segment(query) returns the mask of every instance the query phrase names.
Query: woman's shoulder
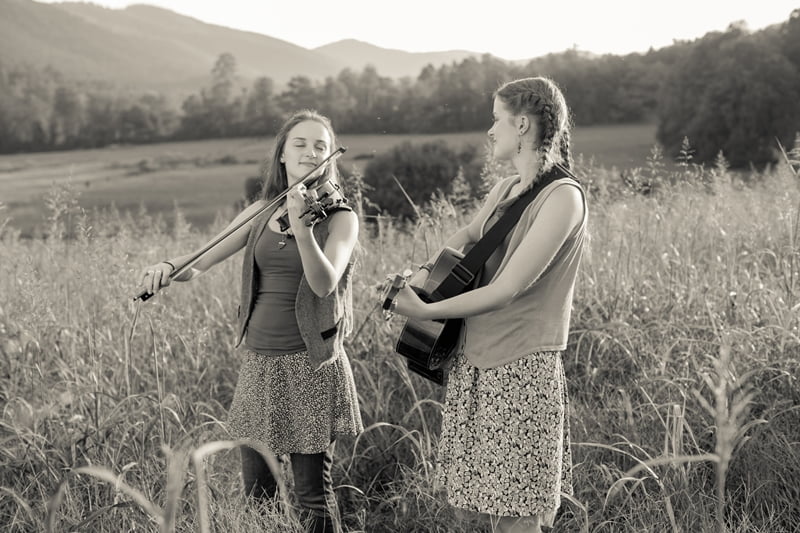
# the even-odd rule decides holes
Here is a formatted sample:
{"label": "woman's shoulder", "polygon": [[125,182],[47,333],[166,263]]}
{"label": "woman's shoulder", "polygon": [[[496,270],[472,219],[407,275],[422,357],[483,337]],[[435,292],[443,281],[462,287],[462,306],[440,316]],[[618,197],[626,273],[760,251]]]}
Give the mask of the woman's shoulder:
{"label": "woman's shoulder", "polygon": [[358,225],[358,216],[352,208],[348,207],[338,207],[333,212],[328,215],[328,219],[331,224],[341,225],[342,224],[350,226],[351,225]]}
{"label": "woman's shoulder", "polygon": [[547,200],[558,204],[562,207],[571,207],[581,209],[582,207],[584,194],[582,189],[578,183],[570,179],[558,180],[549,185],[550,190],[547,195]]}
{"label": "woman's shoulder", "polygon": [[550,218],[559,219],[571,226],[577,226],[586,221],[587,209],[584,192],[579,183],[569,178],[563,178],[555,181],[547,186],[543,192],[539,213],[543,212]]}
{"label": "woman's shoulder", "polygon": [[348,233],[355,230],[357,232],[359,223],[358,216],[352,208],[348,207],[340,207],[327,214],[327,216],[323,222],[327,224],[329,233],[338,232],[344,232]]}
{"label": "woman's shoulder", "polygon": [[570,204],[581,209],[585,209],[585,192],[580,182],[568,177],[564,177],[555,180],[546,187],[547,192],[546,197],[556,197],[559,202]]}

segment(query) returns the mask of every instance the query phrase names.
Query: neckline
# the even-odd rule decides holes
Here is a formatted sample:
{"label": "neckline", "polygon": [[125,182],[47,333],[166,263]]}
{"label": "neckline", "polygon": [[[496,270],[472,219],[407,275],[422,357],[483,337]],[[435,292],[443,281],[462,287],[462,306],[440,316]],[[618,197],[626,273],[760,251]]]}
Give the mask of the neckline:
{"label": "neckline", "polygon": [[518,195],[511,197],[511,192],[515,185],[521,182],[521,176],[518,174],[513,177],[513,178],[504,192],[503,197],[499,199],[495,206],[495,211],[503,209],[515,201],[520,196]]}

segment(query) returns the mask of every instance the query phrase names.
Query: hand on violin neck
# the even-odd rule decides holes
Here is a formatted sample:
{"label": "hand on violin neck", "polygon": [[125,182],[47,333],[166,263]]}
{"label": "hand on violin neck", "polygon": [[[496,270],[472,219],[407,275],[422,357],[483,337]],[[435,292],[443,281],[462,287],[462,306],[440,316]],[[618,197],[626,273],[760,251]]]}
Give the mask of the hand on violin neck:
{"label": "hand on violin neck", "polygon": [[311,193],[307,192],[305,186],[301,185],[288,192],[286,199],[286,204],[289,222],[292,232],[296,235],[302,235],[305,231],[310,233],[311,228],[306,226],[304,214],[308,208],[307,203],[307,198]]}

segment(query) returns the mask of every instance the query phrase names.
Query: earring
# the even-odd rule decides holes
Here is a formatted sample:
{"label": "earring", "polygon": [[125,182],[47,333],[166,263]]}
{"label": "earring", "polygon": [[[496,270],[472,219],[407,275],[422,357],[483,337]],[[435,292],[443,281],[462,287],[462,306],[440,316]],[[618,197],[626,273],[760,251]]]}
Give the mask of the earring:
{"label": "earring", "polygon": [[521,136],[519,136],[517,151],[517,154],[520,154],[522,149],[522,147]]}

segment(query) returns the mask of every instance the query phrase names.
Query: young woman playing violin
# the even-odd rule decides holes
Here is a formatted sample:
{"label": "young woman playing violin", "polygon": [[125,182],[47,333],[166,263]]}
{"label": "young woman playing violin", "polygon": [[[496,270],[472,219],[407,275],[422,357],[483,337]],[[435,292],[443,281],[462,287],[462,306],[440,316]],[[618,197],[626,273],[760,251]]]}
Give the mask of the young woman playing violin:
{"label": "young woman playing violin", "polygon": [[[332,454],[336,436],[357,434],[363,429],[351,368],[343,347],[343,338],[352,328],[351,276],[358,233],[358,219],[349,207],[341,206],[310,227],[300,219],[306,209],[303,184],[290,190],[284,204],[265,210],[204,255],[195,265],[174,279],[187,282],[244,247],[242,298],[237,328],[243,361],[228,418],[231,431],[237,438],[248,438],[265,444],[275,455],[289,454],[294,478],[296,495],[310,532],[341,532],[331,477]],[[277,134],[273,156],[266,173],[263,198],[245,209],[231,224],[231,229],[305,176],[330,154],[337,141],[329,119],[313,111],[303,110],[288,119]],[[255,498],[271,498],[278,486],[261,454],[249,448],[241,448],[242,476],[246,493]],[[171,271],[191,256],[184,256],[147,267],[141,274],[142,283],[150,294],[169,284]],[[329,164],[322,177],[338,182],[335,164]],[[289,228],[282,229],[281,220],[288,209]]]}
{"label": "young woman playing violin", "polygon": [[[425,304],[409,286],[422,286],[426,273],[421,269],[397,295],[394,313],[421,319],[466,318],[461,345],[449,373],[438,456],[441,482],[447,490],[449,502],[456,508],[489,515],[496,532],[539,532],[542,525],[551,527],[563,493],[572,494],[567,389],[560,356],[566,346],[574,284],[586,233],[587,209],[584,194],[578,182],[563,177],[546,185],[525,210],[512,231],[485,264],[475,289],[457,296]],[[517,172],[497,182],[472,222],[449,238],[444,246],[459,250],[478,241],[511,203],[532,187],[554,164],[570,167],[569,112],[562,94],[551,80],[539,77],[508,82],[494,93],[493,124],[488,133],[495,159],[510,160]]]}

